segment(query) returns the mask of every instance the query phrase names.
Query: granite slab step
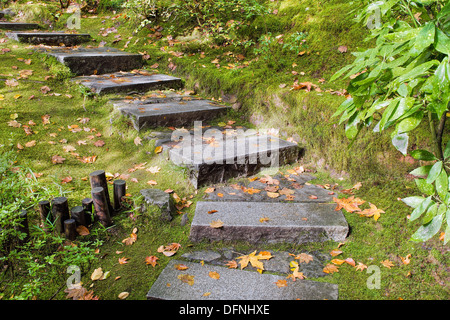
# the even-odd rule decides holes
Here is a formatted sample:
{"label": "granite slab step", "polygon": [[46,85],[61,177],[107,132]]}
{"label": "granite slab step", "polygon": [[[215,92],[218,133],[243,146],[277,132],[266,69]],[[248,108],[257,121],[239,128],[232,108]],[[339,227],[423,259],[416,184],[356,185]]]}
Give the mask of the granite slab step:
{"label": "granite slab step", "polygon": [[[73,79],[75,81],[90,89],[94,92],[100,94],[105,94],[121,92],[145,92],[151,90],[174,89],[180,89],[183,85],[180,78],[162,74],[151,74],[147,72],[142,71],[138,72],[119,72],[106,74],[77,77]],[[118,100],[117,104],[121,104]]]}
{"label": "granite slab step", "polygon": [[82,44],[91,40],[91,36],[88,34],[76,34],[60,32],[9,32],[5,34],[8,37],[19,42],[25,43],[29,43],[35,45],[41,44],[51,46],[73,46]]}
{"label": "granite slab step", "polygon": [[225,113],[230,107],[218,104],[210,100],[196,99],[191,100],[173,101],[155,103],[151,103],[141,102],[137,100],[130,103],[122,102],[113,102],[114,106],[120,110],[122,114],[131,119],[134,127],[137,131],[147,128],[152,128],[168,126],[178,127],[187,126],[191,126],[196,120],[211,120]]}
{"label": "granite slab step", "polygon": [[65,64],[75,75],[87,75],[112,73],[122,71],[128,71],[138,69],[142,66],[143,62],[142,56],[139,54],[124,52],[114,48],[104,47],[80,47],[68,48],[55,47],[51,48],[45,48],[41,50],[48,55],[55,57],[59,62]]}
{"label": "granite slab step", "polygon": [[179,133],[174,131],[173,140],[178,139],[183,140],[177,147],[170,150],[169,155],[172,162],[177,165],[188,168],[190,182],[196,188],[206,184],[220,183],[232,178],[252,175],[267,167],[274,168],[297,161],[302,151],[297,144],[286,141],[270,135],[261,135],[250,133],[237,130],[227,130],[216,133],[209,133],[210,129],[201,134],[194,134],[194,138],[184,135],[180,129]]}
{"label": "granite slab step", "polygon": [[[341,211],[335,211],[336,204],[318,203],[300,203],[235,202],[198,201],[196,207],[194,217],[191,224],[190,241],[199,242],[203,240],[217,241],[226,240],[240,240],[255,243],[267,242],[272,243],[293,243],[297,244],[309,242],[320,242],[331,240],[339,242],[345,240],[349,230],[347,222]],[[223,222],[223,226],[219,228],[210,227],[211,222],[219,220]]]}
{"label": "granite slab step", "polygon": [[[294,300],[298,299],[305,300],[338,300],[338,285],[310,280],[287,281],[287,286],[279,287],[275,284],[279,280],[286,280],[285,276],[235,269],[230,269],[223,267],[197,263],[178,260],[171,260],[161,273],[148,292],[147,299],[152,300]],[[176,269],[176,264],[184,264],[189,268],[182,271]],[[214,279],[209,276],[209,272],[216,272],[220,275],[219,279]],[[191,283],[181,280],[191,278]]]}
{"label": "granite slab step", "polygon": [[0,22],[0,29],[5,30],[32,30],[39,29],[40,27],[38,24],[34,23],[11,22],[10,22],[9,21],[5,22]]}

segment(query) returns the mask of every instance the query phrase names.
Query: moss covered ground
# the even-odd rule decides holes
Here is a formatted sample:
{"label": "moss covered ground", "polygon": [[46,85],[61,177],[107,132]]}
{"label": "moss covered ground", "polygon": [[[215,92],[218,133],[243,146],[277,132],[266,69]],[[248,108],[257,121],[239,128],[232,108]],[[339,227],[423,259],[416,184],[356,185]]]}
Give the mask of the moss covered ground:
{"label": "moss covered ground", "polygon": [[[369,30],[351,20],[354,3],[340,0],[316,1],[288,1],[267,1],[271,14],[256,19],[229,34],[228,42],[199,41],[205,38],[193,26],[161,21],[135,32],[136,25],[126,18],[126,12],[102,12],[83,14],[79,32],[89,32],[94,39],[93,45],[101,44],[148,55],[145,68],[181,77],[185,82],[185,89],[207,98],[233,104],[235,109],[215,122],[232,120],[241,125],[279,129],[282,137],[293,139],[305,148],[305,156],[300,163],[279,169],[283,171],[301,165],[315,173],[317,184],[338,184],[339,189],[349,189],[359,181],[363,185],[353,194],[385,211],[377,221],[345,212],[351,231],[337,258],[352,258],[358,263],[379,266],[381,273],[380,289],[369,289],[366,284],[369,274],[346,264],[340,266],[339,271],[317,280],[338,283],[340,299],[431,299],[446,300],[450,297],[449,249],[437,238],[424,243],[414,243],[408,240],[418,226],[407,222],[408,208],[398,199],[418,193],[407,173],[419,164],[410,158],[401,156],[390,144],[389,133],[361,132],[359,139],[350,147],[342,126],[331,116],[345,97],[346,79],[331,83],[327,80],[343,66],[352,61],[350,52],[371,46],[365,39]],[[182,210],[192,218],[196,202],[202,198],[205,188],[195,190],[188,185],[185,171],[168,163],[165,153],[154,154],[154,142],[143,139],[140,145],[135,144],[135,137],[144,138],[148,132],[136,132],[107,102],[114,95],[85,97],[80,87],[70,81],[71,73],[51,59],[35,52],[32,47],[8,40],[0,43],[0,79],[17,79],[18,85],[12,87],[0,80],[0,130],[1,152],[15,151],[19,163],[42,175],[37,179],[43,184],[57,185],[61,192],[68,196],[70,205],[76,205],[91,192],[87,178],[91,171],[102,169],[112,174],[130,174],[127,192],[136,198],[149,179],[156,180],[160,189],[173,189],[179,196],[189,198],[194,204]],[[171,258],[156,252],[159,246],[175,242],[182,245],[176,256],[189,251],[233,245],[239,251],[253,248],[249,243],[189,243],[189,225],[180,226],[181,214],[169,223],[163,223],[148,214],[135,215],[125,214],[114,217],[115,231],[111,233],[100,228],[78,241],[88,241],[95,237],[105,239],[94,262],[83,273],[82,281],[87,287],[93,283],[90,279],[93,270],[100,267],[112,275],[107,279],[95,282],[92,288],[99,299],[116,299],[120,292],[130,292],[129,299],[145,299],[146,292]],[[326,253],[338,247],[337,243],[327,242],[320,244],[294,245],[269,245],[262,248],[297,252],[318,250]],[[52,283],[44,288],[37,299],[66,299],[60,283]],[[50,20],[57,10],[53,3],[46,10],[36,9],[23,19],[42,22],[42,16]],[[292,35],[302,34],[301,51],[293,53],[289,46],[283,47]],[[144,170],[128,171],[140,163],[161,168],[160,173],[152,174]],[[422,140],[410,135],[410,146],[418,146],[428,144],[424,130],[420,128]],[[121,242],[137,227],[138,240],[129,247]],[[71,14],[62,13],[52,27],[60,31]],[[3,300],[15,293],[8,288],[8,279],[2,281]],[[145,264],[145,256],[156,255],[160,258],[155,267]],[[51,158],[56,155],[64,157],[64,163],[53,164]],[[16,4],[15,9],[29,12],[29,6]],[[296,88],[301,83],[312,83],[311,91],[306,87]],[[79,161],[93,156],[97,159],[92,163]],[[128,257],[128,264],[118,264],[121,257]],[[8,125],[12,119],[20,123],[21,127]],[[24,126],[31,127],[33,134],[27,135]],[[381,263],[387,260],[393,262],[390,268]],[[22,76],[24,70],[32,70],[32,75]],[[93,144],[100,140],[105,143],[100,148]],[[44,124],[42,118],[49,114],[49,123]],[[410,264],[401,261],[410,254]],[[65,177],[73,178],[69,183],[62,183]],[[266,42],[260,37],[269,35]]]}

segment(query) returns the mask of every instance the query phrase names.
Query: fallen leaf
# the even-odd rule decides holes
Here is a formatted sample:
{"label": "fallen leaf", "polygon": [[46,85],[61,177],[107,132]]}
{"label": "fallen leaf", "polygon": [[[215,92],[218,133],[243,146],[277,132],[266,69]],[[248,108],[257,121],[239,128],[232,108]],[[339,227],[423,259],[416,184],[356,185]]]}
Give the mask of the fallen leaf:
{"label": "fallen leaf", "polygon": [[160,173],[158,172],[162,169],[158,166],[153,166],[148,168],[145,170],[153,174]]}
{"label": "fallen leaf", "polygon": [[294,281],[296,281],[297,278],[301,280],[304,279],[305,279],[305,277],[303,273],[299,271],[299,264],[295,261],[291,261],[289,265],[291,267],[291,271],[293,271],[293,273],[288,275],[287,279],[288,278],[290,278]]}
{"label": "fallen leaf", "polygon": [[52,156],[52,160],[51,158],[53,164],[62,164],[66,159],[58,155],[56,155]]}
{"label": "fallen leaf", "polygon": [[178,251],[181,246],[181,244],[177,243],[172,243],[167,246],[165,246],[161,245],[157,250],[157,252],[163,253],[166,256],[172,256]]}
{"label": "fallen leaf", "polygon": [[359,262],[357,266],[356,265],[356,270],[358,271],[362,271],[368,268],[368,266],[360,262]]}
{"label": "fallen leaf", "polygon": [[163,151],[163,147],[161,146],[159,146],[155,148],[154,153],[157,154],[161,153]]}
{"label": "fallen leaf", "polygon": [[149,264],[153,266],[154,268],[156,265],[157,261],[159,258],[153,255],[151,256],[147,256],[145,259],[145,261],[147,265]]}
{"label": "fallen leaf", "polygon": [[189,267],[184,264],[176,264],[175,267],[176,270],[181,270],[179,271],[187,270]]}
{"label": "fallen leaf", "polygon": [[122,240],[122,244],[123,243],[126,245],[132,245],[135,241],[136,243],[137,238],[137,234],[135,233],[131,233],[130,236]]}
{"label": "fallen leaf", "polygon": [[411,254],[409,254],[405,257],[402,257],[400,256],[401,259],[403,264],[406,265],[407,265],[411,262],[410,261]]}
{"label": "fallen leaf", "polygon": [[339,46],[338,49],[339,52],[343,53],[347,52],[348,49],[347,46]]}
{"label": "fallen leaf", "polygon": [[266,192],[268,197],[272,198],[276,198],[280,196],[280,195],[279,193],[269,192],[268,191]]}
{"label": "fallen leaf", "polygon": [[297,259],[298,259],[300,263],[304,263],[308,264],[309,262],[313,261],[313,256],[310,255],[305,253],[301,253],[294,258]]}
{"label": "fallen leaf", "polygon": [[349,212],[360,211],[362,210],[358,207],[358,206],[364,203],[365,203],[365,201],[360,199],[353,196],[350,196],[352,197],[339,199],[333,197],[333,201],[337,203],[337,208],[336,206],[335,211],[338,211],[343,208],[344,209]]}
{"label": "fallen leaf", "polygon": [[224,224],[220,219],[216,221],[212,221],[210,224],[210,227],[213,228],[222,228]]}
{"label": "fallen leaf", "polygon": [[134,143],[136,146],[141,145],[142,145],[142,139],[138,136],[134,139]]}
{"label": "fallen leaf", "polygon": [[100,268],[95,269],[93,273],[92,273],[90,278],[91,278],[92,281],[99,280],[101,277],[102,279],[103,273],[101,266]]}
{"label": "fallen leaf", "polygon": [[207,193],[211,193],[214,192],[215,188],[214,187],[210,187],[208,188],[203,192]]}
{"label": "fallen leaf", "polygon": [[81,236],[85,236],[90,234],[89,230],[85,226],[81,225],[76,228],[77,233]]}
{"label": "fallen leaf", "polygon": [[390,268],[394,266],[393,262],[387,259],[388,260],[381,261],[381,264],[386,267],[390,269]]}
{"label": "fallen leaf", "polygon": [[17,86],[20,84],[14,79],[9,79],[5,81],[6,86],[13,87]]}
{"label": "fallen leaf", "polygon": [[40,91],[44,94],[46,94],[52,90],[47,86],[42,86],[40,89]]}
{"label": "fallen leaf", "polygon": [[287,280],[281,279],[276,282],[274,283],[279,287],[287,287]]}
{"label": "fallen leaf", "polygon": [[31,140],[33,141],[30,141],[26,143],[25,142],[25,147],[32,147],[36,145],[36,140]]}
{"label": "fallen leaf", "polygon": [[210,277],[217,280],[220,278],[220,274],[219,273],[214,271],[211,271],[208,273],[209,277]]}
{"label": "fallen leaf", "polygon": [[336,265],[331,264],[327,264],[323,269],[323,272],[330,274],[337,272],[339,272],[338,267],[334,266]]}
{"label": "fallen leaf", "polygon": [[333,257],[334,257],[341,254],[342,252],[343,251],[336,249],[334,249],[330,251],[330,255]]}
{"label": "fallen leaf", "polygon": [[181,274],[177,276],[178,279],[184,283],[186,283],[191,286],[194,284],[194,277],[193,275],[185,274]]}
{"label": "fallen leaf", "polygon": [[147,180],[147,184],[152,185],[157,185],[158,184],[157,181],[153,180],[149,180],[148,182]]}
{"label": "fallen leaf", "polygon": [[101,147],[105,145],[105,142],[102,140],[98,140],[92,144],[97,147]]}
{"label": "fallen leaf", "polygon": [[122,300],[126,299],[129,295],[129,293],[127,292],[121,292],[118,296],[118,298]]}
{"label": "fallen leaf", "polygon": [[229,267],[227,268],[237,268],[237,266],[238,266],[236,261],[234,260],[230,260],[232,261],[228,261],[225,265]]}
{"label": "fallen leaf", "polygon": [[118,259],[119,264],[127,264],[129,259],[130,258],[124,257]]}
{"label": "fallen leaf", "polygon": [[73,179],[71,176],[68,176],[62,179],[61,180],[63,184],[71,182]]}
{"label": "fallen leaf", "polygon": [[373,217],[376,222],[379,218],[381,213],[386,213],[382,210],[377,208],[375,205],[371,204],[369,209],[366,209],[360,212],[358,212],[358,215],[368,217],[372,217],[373,215]]}

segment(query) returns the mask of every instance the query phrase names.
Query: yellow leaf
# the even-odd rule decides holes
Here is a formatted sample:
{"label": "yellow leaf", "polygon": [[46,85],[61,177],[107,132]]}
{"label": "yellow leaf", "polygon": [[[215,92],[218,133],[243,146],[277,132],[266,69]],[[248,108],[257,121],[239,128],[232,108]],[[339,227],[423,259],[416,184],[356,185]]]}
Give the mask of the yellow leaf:
{"label": "yellow leaf", "polygon": [[279,287],[287,287],[287,280],[283,280],[281,279],[276,282],[274,283]]}
{"label": "yellow leaf", "polygon": [[93,273],[91,275],[91,279],[92,281],[99,280],[101,277],[102,279],[103,273],[101,266],[100,268],[95,269]]}
{"label": "yellow leaf", "polygon": [[118,296],[118,298],[122,300],[127,298],[129,295],[129,293],[127,292],[121,292]]}
{"label": "yellow leaf", "polygon": [[411,262],[410,261],[411,254],[409,254],[404,258],[400,256],[401,259],[403,264],[407,265]]}
{"label": "yellow leaf", "polygon": [[159,146],[155,148],[154,153],[157,154],[161,153],[163,151],[163,147],[161,146]]}
{"label": "yellow leaf", "polygon": [[213,228],[222,228],[224,224],[220,219],[219,220],[213,221],[210,223],[210,227]]}
{"label": "yellow leaf", "polygon": [[178,279],[184,283],[186,283],[191,286],[194,284],[194,277],[193,275],[185,274],[181,274],[177,276]]}
{"label": "yellow leaf", "polygon": [[390,269],[390,268],[394,266],[395,265],[391,262],[393,261],[391,261],[387,259],[387,260],[382,261],[381,264],[386,267]]}
{"label": "yellow leaf", "polygon": [[208,277],[210,277],[217,280],[220,278],[220,274],[214,271],[210,271],[208,275],[210,276]]}
{"label": "yellow leaf", "polygon": [[337,272],[339,272],[338,268],[334,265],[332,264],[328,264],[323,268],[323,272],[330,274]]}

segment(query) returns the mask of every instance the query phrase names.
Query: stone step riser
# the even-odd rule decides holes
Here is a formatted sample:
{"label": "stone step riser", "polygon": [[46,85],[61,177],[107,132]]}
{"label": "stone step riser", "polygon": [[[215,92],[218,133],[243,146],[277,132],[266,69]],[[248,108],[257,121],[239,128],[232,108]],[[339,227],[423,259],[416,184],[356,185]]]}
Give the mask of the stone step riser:
{"label": "stone step riser", "polygon": [[[253,202],[201,202],[197,203],[194,217],[191,225],[190,240],[194,242],[199,242],[203,240],[218,241],[230,241],[239,240],[254,243],[268,242],[273,243],[292,243],[321,242],[329,240],[338,241],[344,241],[349,231],[348,225],[342,212],[334,210],[335,204],[311,203],[275,203]],[[223,222],[223,228],[213,228],[209,223],[219,220]]]}
{"label": "stone step riser", "polygon": [[249,176],[255,174],[264,168],[276,168],[280,166],[294,162],[301,156],[302,150],[295,144],[270,136],[248,136],[243,138],[235,137],[231,138],[227,137],[221,140],[217,141],[217,145],[199,144],[199,139],[194,138],[191,145],[186,143],[180,148],[173,148],[169,153],[171,161],[177,165],[187,167],[189,171],[189,180],[196,189],[204,185],[224,182],[231,178]]}
{"label": "stone step riser", "polygon": [[192,126],[195,121],[202,121],[211,120],[227,112],[228,107],[214,104],[212,101],[204,100],[193,100],[189,101],[176,101],[164,103],[140,104],[133,104],[132,106],[123,104],[115,104],[125,116],[131,118],[135,129],[139,131],[143,129],[170,126],[175,127]]}
{"label": "stone step riser", "polygon": [[8,37],[19,42],[32,44],[35,45],[39,45],[41,44],[51,46],[59,46],[62,44],[66,46],[73,46],[82,44],[91,40],[91,36],[88,34],[71,34],[48,32],[10,32],[5,34]]}
{"label": "stone step riser", "polygon": [[47,54],[56,58],[60,63],[64,64],[76,75],[88,75],[103,74],[139,69],[143,64],[142,55],[123,52],[112,48],[103,47],[101,48],[80,49],[74,50],[57,48],[44,50]]}
{"label": "stone step riser", "polygon": [[[237,269],[231,269],[223,267],[190,262],[179,260],[171,260],[153,284],[147,295],[147,299],[152,300],[297,300],[338,300],[338,285],[308,280],[301,280],[293,281],[288,278],[286,287],[279,287],[275,284],[280,280],[286,280],[286,276],[282,276]],[[176,269],[176,264],[184,264],[189,268],[182,271]],[[183,276],[191,276],[191,283],[182,282]],[[220,276],[217,280],[209,276],[210,272],[215,272]]]}
{"label": "stone step riser", "polygon": [[38,24],[32,23],[27,23],[9,22],[0,22],[0,29],[5,30],[35,30],[40,28]]}
{"label": "stone step riser", "polygon": [[[139,92],[146,92],[150,90],[175,89],[182,89],[183,84],[180,78],[158,74],[150,75],[130,74],[132,73],[124,74],[117,73],[113,74],[103,74],[99,76],[79,77],[74,78],[73,81],[77,82],[90,89],[97,94],[101,94]],[[117,101],[112,104],[119,106],[130,106],[120,101]]]}

